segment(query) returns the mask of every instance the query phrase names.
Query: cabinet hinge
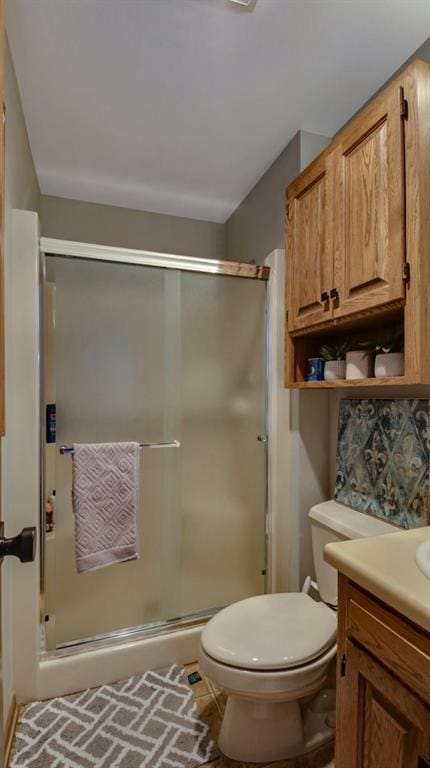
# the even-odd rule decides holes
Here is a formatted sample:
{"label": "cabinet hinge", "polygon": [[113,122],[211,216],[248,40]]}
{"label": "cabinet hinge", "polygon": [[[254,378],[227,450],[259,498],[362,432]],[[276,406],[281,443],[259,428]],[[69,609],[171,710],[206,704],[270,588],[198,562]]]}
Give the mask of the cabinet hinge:
{"label": "cabinet hinge", "polygon": [[404,262],[402,269],[402,280],[407,284],[409,284],[410,280],[410,263],[408,262]]}
{"label": "cabinet hinge", "polygon": [[346,673],[346,656],[347,655],[343,654],[341,659],[340,668],[340,675],[341,677],[345,677]]}
{"label": "cabinet hinge", "polygon": [[400,105],[400,114],[402,119],[406,121],[408,120],[409,113],[408,102],[402,95]]}

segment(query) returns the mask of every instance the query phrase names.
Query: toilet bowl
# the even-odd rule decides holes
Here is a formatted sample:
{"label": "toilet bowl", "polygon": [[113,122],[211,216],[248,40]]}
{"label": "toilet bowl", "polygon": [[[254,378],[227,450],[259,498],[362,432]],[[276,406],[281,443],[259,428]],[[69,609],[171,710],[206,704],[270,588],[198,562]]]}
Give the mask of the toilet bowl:
{"label": "toilet bowl", "polygon": [[337,625],[335,613],[323,603],[312,600],[306,593],[287,593],[253,597],[239,602],[223,610],[207,624],[202,633],[199,659],[202,672],[228,696],[226,709],[218,741],[221,751],[230,758],[242,761],[266,762],[295,756],[307,750],[300,700],[318,692],[324,683],[328,666],[336,652],[336,633]]}
{"label": "toilet bowl", "polygon": [[314,600],[306,593],[267,594],[245,599],[225,608],[210,620],[202,631],[199,658],[202,671],[228,697],[218,741],[219,748],[229,758],[243,762],[272,762],[297,756],[313,749],[334,736],[334,690],[322,690],[329,665],[336,653],[337,615],[335,609],[337,602],[337,571],[322,560],[325,543],[392,532],[394,526],[330,501],[313,507],[310,512],[314,561],[321,601]]}

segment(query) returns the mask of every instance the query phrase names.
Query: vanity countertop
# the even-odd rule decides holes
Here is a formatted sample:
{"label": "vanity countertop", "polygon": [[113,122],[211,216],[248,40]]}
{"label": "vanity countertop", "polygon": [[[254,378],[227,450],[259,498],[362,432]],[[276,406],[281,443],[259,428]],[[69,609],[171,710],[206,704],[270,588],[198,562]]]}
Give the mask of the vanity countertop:
{"label": "vanity countertop", "polygon": [[415,562],[415,553],[418,546],[423,542],[430,539],[430,526],[402,531],[378,536],[328,544],[323,551],[325,560],[356,583],[422,628],[430,632],[430,581],[421,572]]}

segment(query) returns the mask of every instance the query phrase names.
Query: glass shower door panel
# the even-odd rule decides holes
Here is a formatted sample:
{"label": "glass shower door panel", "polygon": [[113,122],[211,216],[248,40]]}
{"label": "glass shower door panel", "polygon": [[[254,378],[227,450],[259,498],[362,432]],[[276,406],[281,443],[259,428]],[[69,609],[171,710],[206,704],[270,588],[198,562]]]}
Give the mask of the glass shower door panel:
{"label": "glass shower door panel", "polygon": [[[256,438],[265,431],[265,282],[142,266],[55,257],[48,257],[48,299],[45,303],[48,342],[45,367],[47,401],[57,400],[57,445],[47,447],[45,480],[56,488],[56,524],[46,543],[46,602],[50,620],[46,634],[48,648],[125,629],[205,611],[264,591],[266,466],[265,447]],[[141,450],[139,517],[140,559],[80,575],[75,568],[71,456],[59,454],[58,447],[76,442],[134,441],[156,442],[177,439],[182,443],[180,449]]]}
{"label": "glass shower door panel", "polygon": [[[174,439],[174,420],[169,412],[177,407],[173,397],[167,403],[162,383],[170,376],[176,377],[168,354],[167,335],[176,325],[170,316],[172,308],[166,301],[170,276],[164,270],[74,259],[55,258],[56,307],[55,312],[55,371],[57,406],[57,446],[76,442],[139,441],[155,442]],[[169,513],[164,485],[167,470],[174,472],[178,449],[148,449],[141,452],[139,527],[140,559],[84,574],[77,574],[74,553],[74,523],[71,494],[72,458],[56,451],[55,477],[57,486],[55,540],[55,572],[54,605],[49,607],[55,618],[55,645],[167,618],[162,601],[163,568],[159,558],[162,548],[163,516]]]}
{"label": "glass shower door panel", "polygon": [[258,435],[265,432],[265,310],[266,286],[264,282],[229,277],[182,273],[181,374],[180,378],[182,410],[181,429],[181,506],[182,510],[180,572],[177,598],[183,614],[230,603],[264,591],[266,462],[264,445],[258,441]]}

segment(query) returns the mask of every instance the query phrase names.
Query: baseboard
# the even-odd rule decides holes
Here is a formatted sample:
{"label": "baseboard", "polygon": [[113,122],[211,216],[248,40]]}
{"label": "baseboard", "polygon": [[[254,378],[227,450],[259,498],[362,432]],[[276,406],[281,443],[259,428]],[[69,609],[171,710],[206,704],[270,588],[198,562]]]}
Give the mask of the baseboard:
{"label": "baseboard", "polygon": [[5,727],[4,735],[5,753],[4,764],[5,768],[8,768],[15,735],[16,727],[18,722],[20,709],[17,703],[15,695],[13,696],[7,717]]}

